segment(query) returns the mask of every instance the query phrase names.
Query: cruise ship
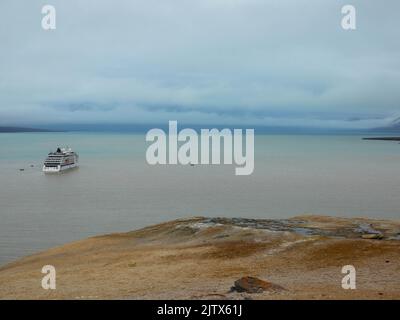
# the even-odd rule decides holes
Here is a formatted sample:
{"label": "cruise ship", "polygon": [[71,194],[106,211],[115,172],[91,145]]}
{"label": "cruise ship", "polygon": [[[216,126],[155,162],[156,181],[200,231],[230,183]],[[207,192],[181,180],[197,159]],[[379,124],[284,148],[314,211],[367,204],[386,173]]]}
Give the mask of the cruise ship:
{"label": "cruise ship", "polygon": [[43,172],[48,173],[55,173],[63,171],[74,168],[78,166],[78,161],[79,157],[77,153],[73,152],[71,148],[57,148],[56,152],[50,152],[47,157],[44,163],[43,168]]}

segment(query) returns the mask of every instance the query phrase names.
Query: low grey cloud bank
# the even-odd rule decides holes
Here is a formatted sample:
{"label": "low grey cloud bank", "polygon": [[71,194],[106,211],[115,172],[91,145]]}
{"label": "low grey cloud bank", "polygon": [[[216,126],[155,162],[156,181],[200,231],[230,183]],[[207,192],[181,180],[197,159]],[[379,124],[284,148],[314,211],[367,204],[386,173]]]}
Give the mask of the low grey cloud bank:
{"label": "low grey cloud bank", "polygon": [[389,0],[382,4],[372,0],[352,1],[357,10],[357,31],[345,31],[340,28],[341,8],[347,1],[287,0],[202,0],[186,1],[182,0],[50,1],[57,11],[57,30],[45,32],[41,27],[41,1],[4,0],[0,4],[2,15],[0,22],[0,124],[60,123],[133,122],[153,123],[175,119],[182,122],[197,123],[245,123],[258,125],[363,128],[386,126],[399,116],[400,42],[399,1]]}

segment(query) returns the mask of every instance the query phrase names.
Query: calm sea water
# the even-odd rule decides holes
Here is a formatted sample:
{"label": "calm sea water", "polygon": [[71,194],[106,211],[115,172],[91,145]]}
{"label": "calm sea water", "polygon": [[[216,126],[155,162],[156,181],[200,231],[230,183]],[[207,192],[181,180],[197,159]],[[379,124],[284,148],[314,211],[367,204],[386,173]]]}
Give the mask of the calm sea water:
{"label": "calm sea water", "polygon": [[[394,142],[372,141],[362,141],[361,136],[307,135],[256,135],[255,160],[255,170],[252,176],[234,176],[234,166],[148,166],[145,160],[146,143],[142,134],[76,133],[29,133],[7,134],[0,134],[0,265],[22,256],[75,240],[95,235],[136,229],[144,226],[177,218],[193,216],[214,216],[268,218],[284,218],[307,213],[344,216],[363,216],[383,218],[400,218],[400,145]],[[60,145],[72,146],[80,155],[80,169],[57,175],[46,175],[41,172],[41,166],[47,152]]]}

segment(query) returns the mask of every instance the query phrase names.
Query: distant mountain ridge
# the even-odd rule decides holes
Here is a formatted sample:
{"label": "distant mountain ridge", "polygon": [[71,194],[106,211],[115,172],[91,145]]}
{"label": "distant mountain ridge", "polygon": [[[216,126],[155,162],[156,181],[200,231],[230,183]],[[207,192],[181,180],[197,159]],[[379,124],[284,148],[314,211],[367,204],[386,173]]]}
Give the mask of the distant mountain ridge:
{"label": "distant mountain ridge", "polygon": [[400,117],[398,118],[397,118],[392,121],[386,126],[382,127],[378,127],[368,130],[371,132],[379,132],[384,134],[387,133],[396,133],[400,134]]}
{"label": "distant mountain ridge", "polygon": [[388,129],[388,131],[395,132],[400,132],[400,117],[394,120],[393,121],[391,125]]}
{"label": "distant mountain ridge", "polygon": [[400,129],[400,117],[396,119],[393,121],[393,127],[396,128]]}

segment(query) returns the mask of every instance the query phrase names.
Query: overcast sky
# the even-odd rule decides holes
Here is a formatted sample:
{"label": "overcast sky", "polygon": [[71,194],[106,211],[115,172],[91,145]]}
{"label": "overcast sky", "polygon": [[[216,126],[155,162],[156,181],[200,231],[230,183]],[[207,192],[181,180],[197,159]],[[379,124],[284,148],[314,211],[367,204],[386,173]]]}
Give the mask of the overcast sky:
{"label": "overcast sky", "polygon": [[[170,120],[202,124],[237,124],[356,128],[387,126],[400,115],[400,0],[350,0],[161,0],[46,0],[0,0],[0,125],[22,125],[52,123],[160,123]],[[341,7],[346,4],[353,4],[357,10],[357,31],[344,31],[341,27]],[[41,9],[44,4],[53,4],[57,11],[57,30],[45,32],[41,27]]]}

